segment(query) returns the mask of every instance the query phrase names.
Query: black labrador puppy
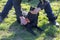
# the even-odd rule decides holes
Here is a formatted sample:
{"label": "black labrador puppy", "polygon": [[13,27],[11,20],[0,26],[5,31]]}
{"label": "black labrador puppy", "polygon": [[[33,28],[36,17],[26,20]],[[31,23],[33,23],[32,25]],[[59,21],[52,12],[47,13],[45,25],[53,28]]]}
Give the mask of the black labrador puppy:
{"label": "black labrador puppy", "polygon": [[[43,29],[39,28],[37,25],[37,24],[39,13],[35,14],[33,14],[30,12],[27,13],[29,14],[25,17],[28,18],[30,22],[25,25],[25,26],[29,32],[36,36],[36,35],[32,29],[33,27],[38,29],[39,31],[43,31]],[[34,7],[30,7],[30,11],[33,11],[35,8]]]}
{"label": "black labrador puppy", "polygon": [[[39,16],[39,13],[36,14],[33,14],[30,11],[33,11],[35,9],[34,7],[30,7],[30,11],[28,12],[28,14],[25,14],[25,13],[27,13],[27,12],[24,13],[24,12],[22,12],[22,15],[23,13],[25,14],[25,18],[29,19],[30,22],[25,25],[24,25],[29,32],[32,33],[33,35],[36,36],[36,34],[34,32],[32,28],[37,28],[39,31],[43,31],[44,30],[40,28],[37,26],[38,16]],[[23,15],[24,16],[24,15]]]}

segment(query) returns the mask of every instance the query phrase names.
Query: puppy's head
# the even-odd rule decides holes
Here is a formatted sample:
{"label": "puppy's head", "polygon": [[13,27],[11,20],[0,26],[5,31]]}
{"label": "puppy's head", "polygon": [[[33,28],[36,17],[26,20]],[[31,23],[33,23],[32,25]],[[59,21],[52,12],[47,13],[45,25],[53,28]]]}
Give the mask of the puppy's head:
{"label": "puppy's head", "polygon": [[33,11],[35,8],[34,7],[30,7],[30,11]]}
{"label": "puppy's head", "polygon": [[[30,11],[34,11],[35,9],[35,7],[30,7]],[[39,12],[36,14],[39,15]],[[30,12],[29,11],[29,13],[30,13]]]}

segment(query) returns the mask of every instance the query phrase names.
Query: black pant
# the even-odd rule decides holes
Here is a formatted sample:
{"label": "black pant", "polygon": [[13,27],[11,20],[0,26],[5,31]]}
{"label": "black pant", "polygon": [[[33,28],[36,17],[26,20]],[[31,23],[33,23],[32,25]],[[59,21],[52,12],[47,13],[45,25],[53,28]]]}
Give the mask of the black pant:
{"label": "black pant", "polygon": [[1,15],[3,19],[7,16],[9,11],[11,10],[12,6],[14,6],[17,17],[18,21],[19,20],[19,16],[22,16],[21,5],[20,5],[22,0],[8,0],[5,6],[4,7],[3,11],[2,11]]}

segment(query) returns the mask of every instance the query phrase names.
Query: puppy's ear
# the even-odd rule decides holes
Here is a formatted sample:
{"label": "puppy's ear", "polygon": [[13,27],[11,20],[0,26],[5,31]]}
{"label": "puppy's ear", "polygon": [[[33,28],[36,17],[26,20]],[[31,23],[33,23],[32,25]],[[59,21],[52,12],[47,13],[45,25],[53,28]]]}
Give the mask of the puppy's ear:
{"label": "puppy's ear", "polygon": [[30,11],[33,11],[35,8],[34,7],[30,7]]}

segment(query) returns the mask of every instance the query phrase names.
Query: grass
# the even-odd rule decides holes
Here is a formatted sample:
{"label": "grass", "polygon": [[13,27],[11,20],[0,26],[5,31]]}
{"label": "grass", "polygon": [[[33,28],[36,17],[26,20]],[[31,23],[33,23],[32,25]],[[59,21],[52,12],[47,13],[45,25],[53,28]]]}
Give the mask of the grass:
{"label": "grass", "polygon": [[[8,14],[7,18],[5,18],[5,20],[3,21],[3,23],[0,24],[0,40],[60,40],[60,28],[58,28],[54,25],[46,23],[48,22],[48,18],[46,17],[46,15],[43,9],[42,11],[41,10],[39,15],[38,18],[40,18],[38,19],[38,24],[37,24],[40,28],[44,29],[44,32],[43,33],[39,33],[35,28],[34,32],[37,34],[37,36],[34,36],[27,31],[26,31],[26,28],[23,27],[23,26],[22,26],[16,22],[16,15],[15,14],[14,8],[12,8],[12,10],[9,12],[9,14]],[[33,0],[31,3],[30,2],[28,3],[24,1],[22,3],[21,5],[22,5],[22,9],[26,10],[26,11],[29,11],[30,6],[34,6],[34,7],[37,6],[38,2],[36,2],[36,0]],[[59,12],[60,13],[59,7],[60,8],[60,5],[59,4],[60,2],[52,2],[51,5],[53,11],[56,16],[56,13],[58,13]],[[3,10],[3,8],[7,1],[7,0],[0,0],[0,13]],[[56,21],[60,23],[60,15],[58,16],[58,19]],[[56,37],[54,37],[55,35]],[[27,0],[26,0],[27,1]],[[37,1],[38,1],[38,0]]]}

